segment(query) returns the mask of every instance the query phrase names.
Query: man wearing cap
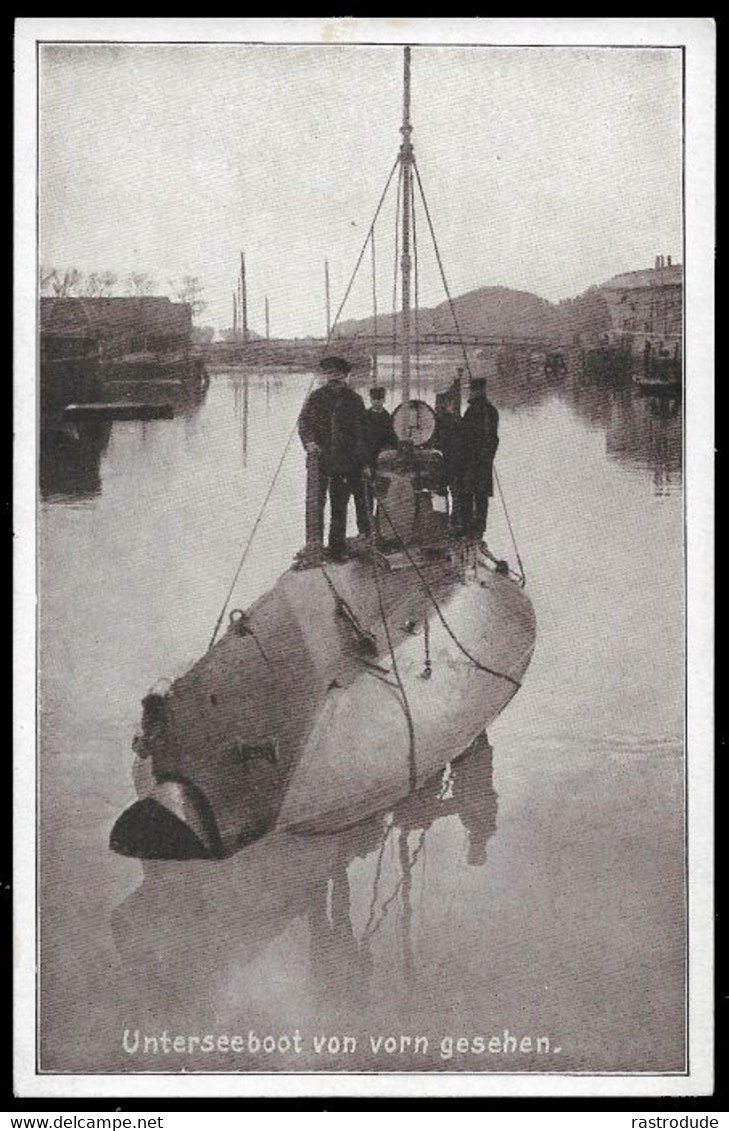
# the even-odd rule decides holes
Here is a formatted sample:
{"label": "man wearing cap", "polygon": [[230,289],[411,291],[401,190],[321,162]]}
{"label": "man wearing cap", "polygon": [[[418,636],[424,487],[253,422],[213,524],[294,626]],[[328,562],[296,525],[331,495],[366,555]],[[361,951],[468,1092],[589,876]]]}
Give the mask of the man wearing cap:
{"label": "man wearing cap", "polygon": [[463,455],[462,422],[458,409],[458,394],[452,387],[445,392],[436,394],[435,403],[436,422],[430,446],[442,454],[445,480],[451,494],[451,527],[454,534],[463,533]]}
{"label": "man wearing cap", "polygon": [[325,500],[328,489],[330,497],[329,551],[334,559],[344,560],[346,556],[346,531],[347,509],[350,496],[354,495],[359,533],[367,537],[370,532],[370,521],[363,480],[363,468],[366,460],[365,443],[365,408],[361,397],[346,384],[351,365],[345,358],[331,356],[323,359],[320,366],[328,381],[309,396],[301,412],[298,423],[299,435],[308,453],[318,453],[318,507],[317,522],[319,542],[323,542]]}
{"label": "man wearing cap", "polygon": [[461,430],[463,458],[463,514],[464,532],[468,537],[482,539],[486,529],[489,499],[493,493],[493,462],[499,441],[498,434],[499,415],[497,409],[486,397],[486,378],[480,377],[471,380],[468,406],[463,416]]}
{"label": "man wearing cap", "polygon": [[399,444],[395,433],[391,415],[384,407],[385,395],[385,387],[378,386],[370,389],[370,405],[365,414],[365,441],[366,463],[370,470],[374,474],[378,457],[381,451],[389,448],[396,449]]}

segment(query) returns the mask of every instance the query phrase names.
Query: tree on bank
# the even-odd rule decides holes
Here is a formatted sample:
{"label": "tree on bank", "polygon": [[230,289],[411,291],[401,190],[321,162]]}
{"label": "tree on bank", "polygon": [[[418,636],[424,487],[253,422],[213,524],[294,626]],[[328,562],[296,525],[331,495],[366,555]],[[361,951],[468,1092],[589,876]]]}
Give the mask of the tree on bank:
{"label": "tree on bank", "polygon": [[130,296],[141,296],[153,294],[156,288],[156,282],[147,272],[132,272],[126,278],[125,282],[126,294]]}
{"label": "tree on bank", "polygon": [[75,268],[69,268],[62,271],[51,267],[41,266],[40,271],[41,294],[56,297],[67,297],[83,293],[83,274]]}
{"label": "tree on bank", "polygon": [[91,297],[109,297],[113,295],[118,281],[117,275],[110,271],[103,272],[92,272],[87,276],[85,293]]}
{"label": "tree on bank", "polygon": [[191,308],[193,320],[206,308],[207,304],[201,297],[204,285],[198,276],[184,275],[179,283],[169,283],[174,292],[174,297],[180,302],[187,303]]}
{"label": "tree on bank", "polygon": [[[112,271],[94,271],[86,275],[75,268],[60,269],[41,264],[39,272],[40,294],[49,297],[76,297],[147,296],[160,293],[161,288],[148,272],[131,272],[120,282],[119,276]],[[207,304],[202,297],[204,286],[199,276],[187,274],[178,280],[169,280],[166,289],[168,294],[174,301],[189,304],[194,321],[206,308]]]}

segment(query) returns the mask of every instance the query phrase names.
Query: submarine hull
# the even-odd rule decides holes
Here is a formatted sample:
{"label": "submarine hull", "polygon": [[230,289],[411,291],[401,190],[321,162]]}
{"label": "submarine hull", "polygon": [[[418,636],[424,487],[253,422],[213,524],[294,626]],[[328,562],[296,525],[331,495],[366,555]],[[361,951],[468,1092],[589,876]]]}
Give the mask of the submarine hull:
{"label": "submarine hull", "polygon": [[[227,857],[272,830],[338,831],[403,798],[468,746],[497,716],[518,689],[535,645],[535,618],[530,600],[511,578],[493,570],[476,554],[467,561],[451,557],[412,569],[364,558],[326,567],[290,570],[244,614],[236,614],[223,638],[145,712],[146,724],[136,742],[138,793],[155,804],[127,810],[115,825],[110,846],[125,855],[169,859],[169,843],[184,843],[188,854],[204,859]],[[170,822],[159,810],[162,786],[175,798],[174,817],[179,821],[192,814],[191,837],[169,835]],[[155,827],[166,834],[155,853]]]}

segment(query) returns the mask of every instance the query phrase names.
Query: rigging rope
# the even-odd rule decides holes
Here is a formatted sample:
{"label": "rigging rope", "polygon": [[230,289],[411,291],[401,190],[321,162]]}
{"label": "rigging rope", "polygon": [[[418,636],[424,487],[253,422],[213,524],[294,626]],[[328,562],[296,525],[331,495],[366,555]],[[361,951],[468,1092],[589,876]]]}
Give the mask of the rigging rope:
{"label": "rigging rope", "polygon": [[399,154],[391,170],[377,206],[373,220],[369,228],[344,295],[337,312],[327,338],[327,344],[331,341],[332,336],[350,294],[351,289],[363,258],[372,233],[386,196],[396,168],[400,165]]}
{"label": "rigging rope", "polygon": [[400,171],[398,181],[396,198],[395,225],[393,288],[392,313],[392,346],[391,379],[394,397],[395,367],[397,348],[397,286],[399,275],[399,248],[400,214],[403,174],[402,164],[400,164]]}
{"label": "rigging rope", "polygon": [[[360,940],[360,945],[370,940],[381,926],[385,919],[390,906],[397,897],[403,886],[405,876],[402,874],[392,893],[381,907],[379,916],[368,930],[366,927]],[[420,830],[420,838],[418,843],[409,857],[409,869],[412,869],[424,847],[425,843],[426,829],[424,828]]]}
{"label": "rigging rope", "polygon": [[372,281],[373,313],[373,330],[375,343],[373,354],[373,384],[377,385],[378,369],[378,354],[377,350],[378,324],[377,284],[376,269],[375,229],[373,224],[371,231],[370,241],[371,245]]}
{"label": "rigging rope", "polygon": [[372,554],[373,570],[380,614],[391,659],[392,669],[399,690],[402,708],[407,722],[409,747],[408,754],[408,772],[410,793],[416,788],[417,780],[415,740],[414,723],[406,691],[398,669],[394,648],[387,619],[382,592],[378,566],[378,554],[376,542],[375,524],[373,521],[370,541]]}
{"label": "rigging rope", "polygon": [[[243,551],[208,645],[208,650],[214,645],[229,602],[245,561],[277,482],[293,438],[297,430],[298,416],[288,436],[280,459]],[[368,244],[374,232],[374,228],[397,167],[403,175],[399,153],[388,177],[344,295],[327,336],[327,345],[331,342],[332,337],[348,298]],[[308,398],[316,381],[316,376],[314,376],[307,390],[304,400]]]}
{"label": "rigging rope", "polygon": [[415,323],[415,358],[416,366],[417,398],[421,399],[421,375],[420,352],[420,325],[419,302],[419,269],[415,199],[415,192],[414,181],[411,177],[410,181],[411,199],[411,211],[413,246],[414,274],[414,301]]}
{"label": "rigging rope", "polygon": [[394,532],[412,566],[420,580],[443,626],[450,637],[464,656],[478,668],[486,673],[505,680],[513,685],[517,689],[521,686],[520,682],[507,674],[490,668],[483,664],[469,652],[457,637],[446,620],[435,595],[415,560],[411,554],[407,544],[399,533],[381,498],[378,498],[378,507],[382,507],[383,512]]}
{"label": "rigging rope", "polygon": [[[448,284],[441,256],[419,170],[417,166],[413,161],[414,169],[436,256],[443,284],[468,374],[469,380],[474,380],[455,307]],[[505,498],[495,466],[494,473],[507,522],[522,578],[522,585],[526,584],[526,576],[519,552]]]}
{"label": "rigging rope", "polygon": [[423,186],[418,167],[413,163],[421,198],[429,228],[442,280],[464,359],[470,381],[473,376],[455,308],[448,284],[441,256]]}
{"label": "rigging rope", "polygon": [[526,586],[526,576],[524,567],[519,552],[508,509],[502,486],[495,465],[493,471],[495,479],[501,500],[515,553],[521,575],[521,579],[520,583],[522,588]]}
{"label": "rigging rope", "polygon": [[[262,504],[243,550],[236,570],[208,645],[208,651],[214,645],[229,602],[251,546],[277,482],[293,438],[297,431],[298,415],[290,431],[277,466]],[[314,375],[307,390],[305,400],[312,390],[316,380]]]}
{"label": "rigging rope", "polygon": [[365,940],[375,916],[376,906],[386,846],[394,827],[393,813],[388,814],[388,815],[388,822],[381,842],[377,860],[371,900],[368,917],[363,933],[361,941]]}

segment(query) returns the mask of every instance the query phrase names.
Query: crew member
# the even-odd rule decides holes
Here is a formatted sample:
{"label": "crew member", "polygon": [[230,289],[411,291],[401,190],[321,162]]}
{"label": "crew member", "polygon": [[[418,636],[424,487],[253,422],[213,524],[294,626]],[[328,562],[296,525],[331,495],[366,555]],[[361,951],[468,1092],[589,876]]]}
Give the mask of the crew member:
{"label": "crew member", "polygon": [[486,378],[480,377],[471,380],[468,406],[462,419],[463,479],[463,515],[464,531],[469,538],[482,539],[486,529],[489,499],[493,493],[493,462],[498,445],[498,411],[486,397]]}
{"label": "crew member", "polygon": [[328,381],[309,396],[301,412],[298,423],[299,435],[308,453],[318,453],[318,541],[323,543],[324,527],[324,511],[327,489],[330,497],[330,522],[328,548],[333,560],[346,560],[346,533],[347,511],[350,496],[354,497],[360,536],[370,536],[370,520],[363,479],[365,460],[365,410],[362,398],[346,384],[351,365],[345,358],[331,356],[323,359],[320,366]]}
{"label": "crew member", "polygon": [[457,535],[463,533],[463,470],[462,423],[458,410],[457,396],[452,387],[446,392],[437,394],[435,408],[436,422],[430,446],[442,454],[445,479],[446,485],[451,495],[451,526],[453,533]]}
{"label": "crew member", "polygon": [[378,386],[370,389],[370,405],[365,414],[365,426],[364,430],[365,442],[366,464],[374,475],[378,457],[381,451],[390,448],[395,450],[399,444],[395,433],[391,415],[384,407],[385,395],[385,387]]}

